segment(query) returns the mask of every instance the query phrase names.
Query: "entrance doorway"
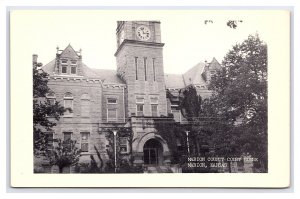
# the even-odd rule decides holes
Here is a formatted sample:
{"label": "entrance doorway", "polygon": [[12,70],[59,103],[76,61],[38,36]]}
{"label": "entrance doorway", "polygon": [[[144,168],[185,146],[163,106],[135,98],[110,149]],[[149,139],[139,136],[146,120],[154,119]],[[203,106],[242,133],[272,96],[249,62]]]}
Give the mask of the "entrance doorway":
{"label": "entrance doorway", "polygon": [[158,141],[155,139],[149,139],[145,144],[143,149],[144,155],[144,164],[149,165],[161,165],[163,161],[163,150],[162,146],[159,141]]}

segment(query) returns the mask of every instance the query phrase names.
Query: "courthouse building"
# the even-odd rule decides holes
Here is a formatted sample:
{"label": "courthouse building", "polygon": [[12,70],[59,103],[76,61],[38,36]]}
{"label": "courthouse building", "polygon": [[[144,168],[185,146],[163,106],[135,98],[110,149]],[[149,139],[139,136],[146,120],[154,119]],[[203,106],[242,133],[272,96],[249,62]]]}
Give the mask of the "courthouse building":
{"label": "courthouse building", "polygon": [[[70,139],[76,140],[81,152],[80,162],[90,162],[90,154],[96,154],[94,146],[98,148],[104,161],[108,158],[106,150],[107,140],[104,133],[108,128],[123,127],[131,127],[134,134],[132,148],[134,164],[147,165],[170,165],[171,154],[167,143],[154,128],[153,120],[172,116],[178,122],[185,121],[178,108],[178,91],[190,85],[194,85],[197,89],[198,94],[205,98],[211,94],[207,87],[210,77],[221,67],[217,60],[213,58],[210,62],[200,62],[183,74],[164,74],[163,55],[164,44],[161,40],[161,23],[157,21],[118,21],[116,30],[117,46],[115,54],[117,66],[117,70],[95,69],[84,64],[84,56],[70,45],[61,51],[58,47],[53,60],[41,68],[50,75],[48,85],[52,91],[47,97],[50,101],[59,101],[67,110],[57,123],[49,137],[58,138],[63,140]],[[122,153],[128,153],[130,147],[125,139],[121,144]],[[167,90],[172,94],[173,98],[167,98]],[[37,62],[37,54],[32,57]]]}

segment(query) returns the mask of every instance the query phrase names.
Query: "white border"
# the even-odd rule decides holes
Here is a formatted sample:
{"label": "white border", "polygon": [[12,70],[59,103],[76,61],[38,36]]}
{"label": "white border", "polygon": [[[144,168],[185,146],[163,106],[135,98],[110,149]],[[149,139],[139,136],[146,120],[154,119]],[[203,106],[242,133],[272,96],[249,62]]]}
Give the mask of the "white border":
{"label": "white border", "polygon": [[[10,13],[11,20],[10,47],[11,91],[13,98],[11,98],[11,167],[11,185],[15,187],[96,187],[281,187],[288,187],[290,182],[289,170],[290,122],[289,113],[290,98],[289,94],[290,82],[290,28],[289,24],[290,14],[288,10],[200,10],[148,10],[146,19],[158,18],[163,20],[172,16],[183,16],[192,15],[196,23],[200,17],[217,17],[217,15],[230,18],[241,17],[245,20],[256,20],[261,17],[265,28],[262,32],[267,35],[268,53],[268,165],[268,173],[245,173],[241,174],[225,173],[216,173],[168,174],[154,174],[150,175],[136,174],[101,174],[102,181],[98,181],[99,175],[94,174],[84,175],[61,175],[33,174],[32,139],[32,106],[23,106],[32,103],[32,78],[30,54],[24,54],[28,40],[22,38],[31,38],[32,28],[22,27],[26,22],[25,17],[39,13],[48,16],[56,15],[57,10],[15,10]],[[113,15],[118,15],[131,20],[145,17],[142,10],[104,10],[86,11],[70,10],[62,12],[74,15],[90,13],[108,19],[118,19]],[[168,19],[168,23],[176,23],[177,18]],[[45,20],[41,21],[37,18],[37,23],[45,23]],[[21,36],[19,31],[24,31]],[[17,82],[22,82],[22,86]]]}
{"label": "white border", "polygon": [[[222,192],[222,198],[260,198],[264,197],[281,198],[299,198],[299,184],[297,184],[299,177],[293,179],[291,188],[282,190],[276,190],[254,189],[248,190],[242,189],[238,190],[218,189],[209,190],[205,189],[198,190],[192,189],[150,189],[118,190],[112,189],[108,190],[82,189],[81,190],[75,189],[53,189],[49,190],[41,189],[13,189],[9,188],[9,166],[8,162],[2,161],[0,167],[1,176],[7,176],[7,180],[5,183],[2,179],[0,188],[2,198],[13,198],[17,197],[24,198],[38,198],[42,197],[51,198],[62,195],[58,193],[54,194],[41,194],[41,192],[90,192],[89,197],[93,197],[100,196],[96,193],[102,192],[101,196],[105,197],[110,196],[121,197],[118,193],[113,195],[105,192],[120,192],[128,194],[122,194],[122,198],[142,198],[165,197],[165,195],[159,194],[141,194],[144,192],[153,193],[157,192],[164,193],[174,192],[171,195],[172,198],[180,198],[185,197],[180,193],[190,193],[188,197],[193,198],[199,197],[200,193],[202,198],[217,198],[221,196],[217,192]],[[189,6],[250,6],[245,8],[254,9],[253,6],[294,6],[294,21],[291,22],[292,25],[299,23],[299,2],[295,0],[291,1],[282,0],[278,1],[271,0],[259,1],[260,0],[252,1],[226,1],[226,4],[223,0],[215,1],[192,1],[188,0],[183,2],[177,1],[163,1],[151,0],[151,6],[181,6],[179,5]],[[9,68],[0,67],[0,88],[3,94],[5,92],[5,97],[0,98],[1,102],[0,110],[8,110],[4,119],[0,120],[1,132],[8,132],[1,134],[0,144],[2,157],[7,157],[6,160],[9,161],[9,153],[7,145],[9,140],[8,128],[9,122],[8,118],[9,114],[9,99],[8,97],[9,93],[8,80]],[[68,6],[71,2],[64,0],[44,1],[22,0],[17,1],[1,1],[0,24],[2,24],[2,29],[7,31],[0,31],[0,42],[3,44],[8,40],[8,23],[6,6],[61,6],[65,5]],[[138,5],[142,1],[104,1],[100,3],[88,0],[84,1],[76,1],[72,1],[73,6],[103,6],[107,5],[114,6],[122,6],[120,5],[131,6]],[[291,103],[293,110],[299,110],[299,91],[294,89],[300,82],[299,78],[295,79],[293,78],[299,76],[299,71],[296,67],[292,69],[292,80],[291,90],[294,91],[292,100],[295,104]],[[1,45],[1,51],[0,58],[3,67],[8,64],[8,46]],[[291,113],[292,119],[292,132],[299,132],[299,122],[294,125],[293,121],[299,121],[299,113],[292,111]],[[293,138],[298,144],[293,144],[295,154],[299,149],[299,135],[292,134]],[[294,33],[294,44],[299,43],[298,35],[300,35],[299,29],[295,27],[293,31]],[[81,198],[85,196],[74,194],[64,194],[64,198]],[[291,60],[294,66],[299,65],[299,56]],[[299,157],[295,156],[294,162],[295,168],[299,168]],[[299,52],[299,45],[294,45],[295,52]],[[299,171],[295,170],[294,176],[299,176]],[[26,192],[30,194],[15,194],[17,192]],[[39,194],[33,194],[30,192],[39,192]],[[250,192],[256,192],[256,194],[247,194]],[[259,194],[263,192],[268,192],[268,194]],[[134,191],[138,194],[133,195]],[[232,194],[233,191],[238,194]],[[284,194],[276,194],[279,192]],[[9,192],[15,192],[15,193],[8,193]]]}

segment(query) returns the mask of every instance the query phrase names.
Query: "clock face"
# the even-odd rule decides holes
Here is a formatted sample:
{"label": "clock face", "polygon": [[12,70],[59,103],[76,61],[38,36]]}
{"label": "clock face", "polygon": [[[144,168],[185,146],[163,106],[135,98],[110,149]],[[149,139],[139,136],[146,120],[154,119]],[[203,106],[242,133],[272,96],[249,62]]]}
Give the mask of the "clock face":
{"label": "clock face", "polygon": [[146,41],[150,38],[151,34],[150,29],[148,27],[144,26],[139,26],[136,31],[136,34],[140,40],[145,41]]}

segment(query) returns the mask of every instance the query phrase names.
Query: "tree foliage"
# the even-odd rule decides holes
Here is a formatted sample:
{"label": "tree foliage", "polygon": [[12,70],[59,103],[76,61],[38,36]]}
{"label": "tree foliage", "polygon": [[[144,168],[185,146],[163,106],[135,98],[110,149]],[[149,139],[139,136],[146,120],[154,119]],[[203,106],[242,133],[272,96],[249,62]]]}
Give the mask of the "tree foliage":
{"label": "tree foliage", "polygon": [[[154,122],[155,128],[161,137],[167,142],[169,149],[172,154],[172,163],[178,164],[176,163],[182,164],[186,162],[187,153],[186,138],[185,128],[179,124],[175,122],[176,121],[172,118],[167,118],[167,117],[162,120],[160,119],[155,119]],[[180,150],[178,149],[178,145],[181,146]]]}
{"label": "tree foliage", "polygon": [[58,139],[56,144],[57,145],[52,148],[48,150],[44,153],[47,158],[49,161],[50,165],[57,165],[59,168],[59,173],[62,173],[64,167],[76,165],[78,163],[80,156],[81,150],[76,147],[76,141],[70,140],[62,141]]}
{"label": "tree foliage", "polygon": [[94,155],[91,154],[90,157],[91,161],[89,171],[89,173],[102,173],[103,171],[103,167],[104,165],[103,160],[99,151],[96,146],[94,146],[95,152],[96,150],[97,158],[99,159],[99,163],[98,164],[94,156]]}
{"label": "tree foliage", "polygon": [[223,67],[217,74],[218,75],[212,77],[209,87],[214,93],[211,100],[216,107],[215,114],[224,121],[231,127],[227,133],[231,141],[231,145],[235,145],[236,149],[245,154],[249,154],[259,159],[259,166],[262,171],[266,171],[267,167],[267,110],[267,101],[268,97],[267,92],[267,45],[260,39],[258,35],[249,35],[248,39],[240,44],[236,44],[226,55],[222,63]]}
{"label": "tree foliage", "polygon": [[180,101],[179,106],[182,114],[187,120],[191,122],[198,119],[200,117],[201,111],[201,103],[202,99],[200,95],[198,95],[196,89],[192,86],[190,86],[182,90],[180,90],[180,95],[179,93],[180,99]]}
{"label": "tree foliage", "polygon": [[[240,44],[236,44],[226,55],[222,63],[223,67],[212,77],[208,88],[213,91],[213,95],[208,99],[201,100],[197,95],[196,89],[192,86],[182,92],[180,100],[180,104],[183,115],[188,119],[191,139],[191,153],[203,156],[209,155],[218,156],[237,156],[250,155],[259,159],[256,165],[258,172],[266,172],[267,170],[267,82],[267,45],[260,39],[258,35],[250,35],[245,41]],[[211,149],[207,150],[208,145]]]}
{"label": "tree foliage", "polygon": [[46,95],[52,92],[48,86],[48,74],[37,68],[41,67],[41,63],[34,63],[33,68],[33,129],[34,137],[33,135],[34,141],[34,154],[37,156],[45,151],[47,147],[47,142],[48,142],[46,134],[47,132],[51,132],[53,127],[56,125],[56,121],[58,121],[60,117],[64,112],[64,108],[56,101],[53,105],[50,101],[46,100]]}

